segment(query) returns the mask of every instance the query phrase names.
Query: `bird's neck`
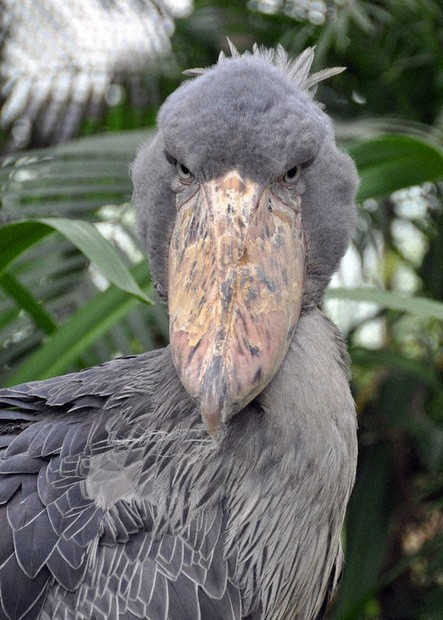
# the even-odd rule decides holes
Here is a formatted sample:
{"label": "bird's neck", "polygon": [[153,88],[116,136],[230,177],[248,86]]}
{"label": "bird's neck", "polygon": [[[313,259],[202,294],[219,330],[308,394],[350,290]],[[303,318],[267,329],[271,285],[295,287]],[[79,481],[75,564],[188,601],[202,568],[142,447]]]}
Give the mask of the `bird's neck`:
{"label": "bird's neck", "polygon": [[289,438],[304,436],[306,440],[321,449],[322,442],[329,443],[331,424],[351,442],[354,436],[356,423],[353,402],[349,386],[348,354],[340,334],[337,329],[317,307],[301,316],[288,353],[275,377],[259,397],[260,405]]}
{"label": "bird's neck", "polygon": [[[251,565],[249,574],[260,574],[263,610],[270,609],[273,603],[265,597],[274,590],[268,581],[266,565],[271,559],[264,557],[256,549],[266,549],[284,560],[281,564],[281,583],[299,584],[303,591],[299,610],[288,608],[285,617],[308,617],[318,603],[307,596],[310,591],[308,566],[317,561],[318,582],[326,581],[336,560],[340,555],[340,534],[346,504],[354,481],[357,451],[355,410],[348,383],[347,353],[337,329],[317,308],[301,317],[288,354],[275,377],[258,398],[256,411],[249,409],[242,439],[230,467],[235,467],[241,461],[229,498],[228,549],[239,556],[239,566]],[[331,530],[330,559],[325,549],[313,556],[319,540],[327,539]],[[255,536],[257,522],[266,522],[265,537],[258,546]],[[295,576],[286,572],[286,567],[292,567],[303,558]],[[253,591],[253,583],[244,583],[244,592]],[[292,601],[299,597],[287,594]],[[283,591],[274,596],[286,596]],[[317,515],[312,522],[309,515]]]}

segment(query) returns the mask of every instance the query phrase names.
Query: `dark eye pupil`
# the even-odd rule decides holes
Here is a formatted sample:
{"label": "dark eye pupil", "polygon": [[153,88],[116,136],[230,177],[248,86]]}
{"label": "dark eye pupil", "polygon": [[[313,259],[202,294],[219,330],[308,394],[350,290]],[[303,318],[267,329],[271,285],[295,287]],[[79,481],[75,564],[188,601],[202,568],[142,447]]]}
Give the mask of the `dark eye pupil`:
{"label": "dark eye pupil", "polygon": [[285,176],[288,181],[294,180],[296,178],[298,171],[298,167],[296,166],[288,170]]}
{"label": "dark eye pupil", "polygon": [[179,162],[177,162],[176,166],[178,175],[184,180],[186,180],[190,179],[192,175],[190,171],[186,166]]}
{"label": "dark eye pupil", "polygon": [[184,176],[188,176],[190,173],[189,169],[185,166],[182,164],[180,164],[180,169],[182,173]]}

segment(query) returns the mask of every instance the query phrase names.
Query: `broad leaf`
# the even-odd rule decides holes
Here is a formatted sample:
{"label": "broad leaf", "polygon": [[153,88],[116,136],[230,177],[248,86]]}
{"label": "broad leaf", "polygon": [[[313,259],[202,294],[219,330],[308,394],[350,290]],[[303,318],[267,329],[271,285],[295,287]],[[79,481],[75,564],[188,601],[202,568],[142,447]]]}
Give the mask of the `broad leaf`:
{"label": "broad leaf", "polygon": [[349,152],[356,162],[361,179],[361,184],[358,197],[361,201],[370,198],[375,198],[390,194],[397,190],[430,181],[443,180],[443,151],[436,146],[425,140],[414,136],[398,134],[382,136],[354,144],[348,147]]}
{"label": "broad leaf", "polygon": [[50,227],[38,222],[32,221],[26,221],[16,224],[8,224],[0,228],[0,275],[8,268],[10,263],[21,254],[45,237],[49,235],[52,231]]}

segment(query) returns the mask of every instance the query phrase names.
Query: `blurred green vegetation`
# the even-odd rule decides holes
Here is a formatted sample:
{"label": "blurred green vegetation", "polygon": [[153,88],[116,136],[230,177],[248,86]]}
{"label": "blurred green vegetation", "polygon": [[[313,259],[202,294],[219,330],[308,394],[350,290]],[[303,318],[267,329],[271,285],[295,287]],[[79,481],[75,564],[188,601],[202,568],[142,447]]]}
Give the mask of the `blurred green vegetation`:
{"label": "blurred green vegetation", "polygon": [[[352,154],[361,170],[360,217],[353,248],[362,282],[375,288],[331,289],[328,298],[342,298],[338,319],[350,306],[353,320],[343,320],[353,363],[353,387],[359,415],[360,458],[356,487],[351,500],[345,532],[346,562],[341,588],[330,614],[335,620],[389,619],[436,620],[443,617],[443,55],[443,5],[432,0],[303,2],[290,1],[256,2],[196,0],[193,14],[177,23],[172,40],[173,55],[160,74],[143,76],[152,96],[149,104],[136,108],[128,97],[97,117],[84,119],[79,139],[51,147],[5,155],[0,173],[2,226],[0,230],[0,327],[3,345],[0,351],[0,369],[2,384],[41,378],[102,362],[111,357],[161,346],[167,341],[167,321],[162,304],[148,305],[138,301],[144,294],[155,297],[134,228],[128,167],[139,145],[153,127],[159,103],[180,83],[183,68],[213,65],[228,36],[242,51],[256,42],[268,46],[283,45],[293,56],[309,45],[316,45],[316,67],[346,66],[349,70],[319,87],[318,98],[336,120],[339,140]],[[129,295],[106,271],[111,259],[127,283],[135,279]],[[109,241],[99,252],[87,224],[93,223]],[[78,236],[62,226],[66,218],[76,219]],[[364,314],[351,310],[366,301],[377,303]],[[398,192],[413,184],[416,189]]]}

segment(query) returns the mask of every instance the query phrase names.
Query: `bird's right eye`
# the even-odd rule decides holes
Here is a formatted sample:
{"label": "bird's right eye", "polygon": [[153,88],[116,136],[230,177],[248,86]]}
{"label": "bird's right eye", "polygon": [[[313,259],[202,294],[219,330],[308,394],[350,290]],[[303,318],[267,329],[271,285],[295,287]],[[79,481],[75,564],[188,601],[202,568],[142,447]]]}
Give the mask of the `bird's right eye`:
{"label": "bird's right eye", "polygon": [[190,170],[183,164],[179,162],[176,162],[176,167],[177,173],[181,181],[188,182],[192,180],[193,176]]}
{"label": "bird's right eye", "polygon": [[291,168],[285,173],[285,174],[282,179],[285,184],[289,185],[293,184],[298,181],[299,178],[301,173],[301,167],[299,166],[295,166]]}

